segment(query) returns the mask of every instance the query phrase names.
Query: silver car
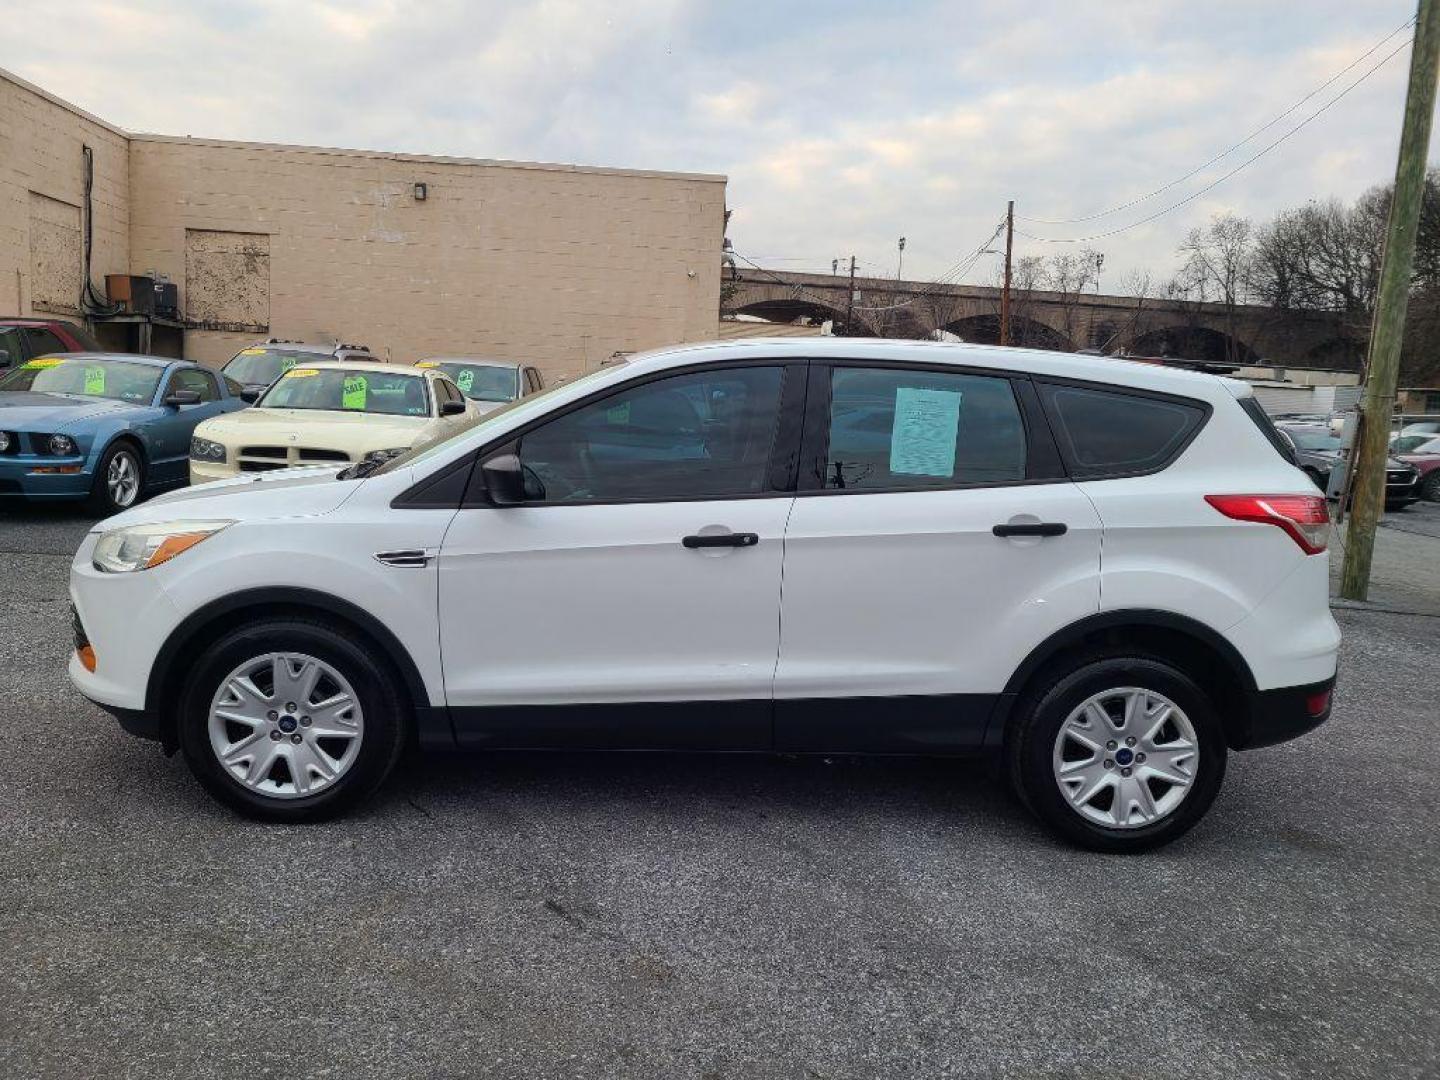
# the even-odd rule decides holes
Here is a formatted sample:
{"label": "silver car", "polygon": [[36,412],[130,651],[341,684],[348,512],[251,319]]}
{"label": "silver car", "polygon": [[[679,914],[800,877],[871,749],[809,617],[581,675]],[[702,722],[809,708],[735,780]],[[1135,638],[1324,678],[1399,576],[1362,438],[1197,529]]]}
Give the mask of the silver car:
{"label": "silver car", "polygon": [[544,389],[544,381],[536,367],[515,361],[461,356],[437,356],[420,359],[414,366],[441,370],[454,381],[467,398],[477,403],[482,412],[489,412],[503,405]]}

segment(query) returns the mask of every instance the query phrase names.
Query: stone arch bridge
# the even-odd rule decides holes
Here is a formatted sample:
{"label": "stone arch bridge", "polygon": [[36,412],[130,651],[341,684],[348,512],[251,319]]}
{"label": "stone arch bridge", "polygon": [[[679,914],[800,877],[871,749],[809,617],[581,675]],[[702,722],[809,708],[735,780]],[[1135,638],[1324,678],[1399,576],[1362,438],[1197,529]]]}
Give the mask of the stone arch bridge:
{"label": "stone arch bridge", "polygon": [[[1356,370],[1366,344],[1357,331],[1329,313],[1284,311],[1263,307],[1155,298],[1013,290],[1011,317],[1011,344],[1071,351],[1094,348],[1107,353],[1174,357],[1206,363],[1248,364]],[[852,304],[848,276],[727,267],[722,305],[725,314],[747,314],[778,323],[835,321],[837,332],[853,336],[926,337],[941,329],[968,341],[991,344],[999,341],[1000,290],[994,286],[950,285],[856,277]]]}

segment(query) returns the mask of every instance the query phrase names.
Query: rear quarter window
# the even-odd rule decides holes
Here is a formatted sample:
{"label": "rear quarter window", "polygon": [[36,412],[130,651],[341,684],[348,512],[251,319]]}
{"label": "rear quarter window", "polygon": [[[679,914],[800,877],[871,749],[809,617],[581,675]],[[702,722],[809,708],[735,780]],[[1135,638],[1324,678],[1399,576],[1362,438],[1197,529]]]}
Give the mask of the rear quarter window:
{"label": "rear quarter window", "polygon": [[1209,408],[1198,402],[1118,390],[1062,384],[1040,383],[1039,388],[1046,412],[1072,478],[1091,479],[1138,475],[1159,471],[1170,464],[1193,438],[1208,416]]}

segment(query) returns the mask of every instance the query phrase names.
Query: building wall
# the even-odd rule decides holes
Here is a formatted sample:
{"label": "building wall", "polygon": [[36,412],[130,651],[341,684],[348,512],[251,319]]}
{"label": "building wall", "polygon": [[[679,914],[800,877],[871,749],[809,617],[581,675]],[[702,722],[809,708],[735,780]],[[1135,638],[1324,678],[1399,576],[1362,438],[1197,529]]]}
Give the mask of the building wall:
{"label": "building wall", "polygon": [[89,145],[94,152],[92,279],[102,291],[104,274],[126,272],[129,260],[129,141],[125,133],[0,70],[0,314],[55,313],[77,315],[82,277],[81,237],[83,190],[82,146]]}
{"label": "building wall", "polygon": [[[106,273],[162,274],[179,285],[187,357],[218,365],[246,344],[267,336],[363,343],[385,358],[405,363],[427,354],[487,354],[533,362],[552,380],[593,369],[611,354],[715,337],[724,218],[724,177],[242,143],[126,133],[0,70],[0,314],[79,313],[82,143],[95,149],[93,282],[102,290]],[[416,182],[428,186],[424,202],[414,198]]]}
{"label": "building wall", "polygon": [[[159,271],[178,283],[187,321],[186,356],[218,364],[243,344],[264,336],[363,343],[390,360],[407,363],[430,353],[495,355],[533,362],[551,379],[591,370],[613,353],[714,337],[719,288],[719,250],[723,234],[724,180],[716,177],[494,162],[136,135],[131,142],[131,262],[138,272]],[[414,184],[426,184],[425,201],[415,199]]]}

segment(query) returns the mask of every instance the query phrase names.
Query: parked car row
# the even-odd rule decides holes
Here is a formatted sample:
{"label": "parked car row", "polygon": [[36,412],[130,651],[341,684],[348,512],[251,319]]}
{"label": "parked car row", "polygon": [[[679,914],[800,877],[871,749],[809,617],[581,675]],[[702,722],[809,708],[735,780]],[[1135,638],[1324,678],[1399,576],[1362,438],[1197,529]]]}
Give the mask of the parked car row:
{"label": "parked car row", "polygon": [[102,352],[80,331],[59,320],[0,320],[0,477],[0,495],[39,501],[88,500],[101,515],[119,512],[145,496],[182,485],[295,466],[353,464],[373,455],[388,456],[447,437],[485,414],[544,387],[537,368],[523,363],[471,357],[434,357],[406,366],[382,363],[363,345],[318,345],[274,339],[240,350],[219,372],[182,360]]}
{"label": "parked car row", "polygon": [[[1282,422],[1276,425],[1293,447],[1297,462],[1321,491],[1329,490],[1331,475],[1342,459],[1342,437],[1327,424]],[[1422,471],[1407,458],[1389,457],[1386,463],[1385,506],[1391,510],[1403,508],[1421,497],[1440,499],[1440,491],[1434,484],[1440,481],[1440,474],[1422,484]]]}

